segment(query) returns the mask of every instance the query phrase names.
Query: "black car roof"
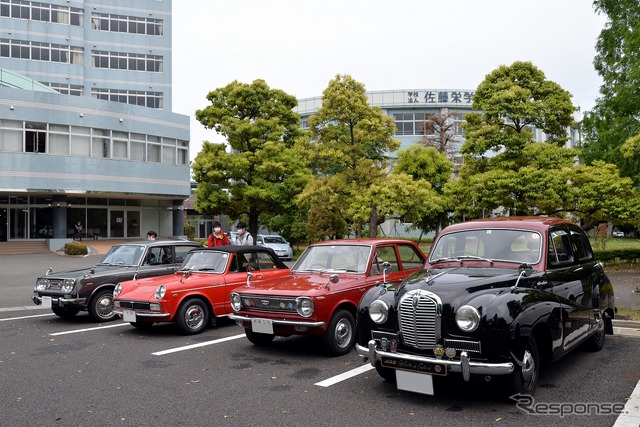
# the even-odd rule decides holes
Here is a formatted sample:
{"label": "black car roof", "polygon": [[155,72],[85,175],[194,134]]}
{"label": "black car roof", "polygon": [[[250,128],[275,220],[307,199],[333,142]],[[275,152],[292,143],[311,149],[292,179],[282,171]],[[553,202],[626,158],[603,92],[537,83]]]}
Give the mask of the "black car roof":
{"label": "black car roof", "polygon": [[277,255],[273,249],[268,247],[255,245],[229,245],[227,246],[205,247],[192,249],[190,252],[203,251],[214,251],[232,253],[240,253],[242,254],[256,252],[266,252],[270,254],[274,260],[274,262],[278,268],[288,268],[284,263]]}

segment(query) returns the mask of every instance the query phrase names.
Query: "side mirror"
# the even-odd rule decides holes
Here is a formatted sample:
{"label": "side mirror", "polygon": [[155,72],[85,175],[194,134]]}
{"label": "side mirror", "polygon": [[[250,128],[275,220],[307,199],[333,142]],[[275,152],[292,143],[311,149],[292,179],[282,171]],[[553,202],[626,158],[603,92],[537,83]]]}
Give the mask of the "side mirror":
{"label": "side mirror", "polygon": [[382,265],[383,271],[383,283],[386,283],[386,275],[391,269],[391,265],[388,261],[384,261]]}

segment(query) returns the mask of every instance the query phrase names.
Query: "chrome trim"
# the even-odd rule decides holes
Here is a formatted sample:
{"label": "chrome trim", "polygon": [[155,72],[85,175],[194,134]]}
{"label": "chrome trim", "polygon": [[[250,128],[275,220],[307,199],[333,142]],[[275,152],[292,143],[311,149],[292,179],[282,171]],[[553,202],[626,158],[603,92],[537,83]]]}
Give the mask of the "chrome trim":
{"label": "chrome trim", "polygon": [[[75,305],[77,304],[82,305],[86,303],[87,298],[74,298],[68,299],[60,297],[55,297],[51,296],[52,303],[57,300],[58,304],[59,305],[71,304]],[[42,296],[34,295],[33,298],[34,303],[39,305],[42,304]],[[43,295],[46,296],[48,295]]]}
{"label": "chrome trim", "polygon": [[[146,317],[150,318],[152,317],[157,318],[161,318],[168,317],[172,314],[168,313],[160,313],[140,312],[133,310],[127,310],[130,311],[134,311],[136,315],[136,317]],[[113,308],[112,312],[118,315],[123,315],[125,310],[123,309],[119,309]]]}
{"label": "chrome trim", "polygon": [[326,322],[322,322],[320,321],[316,322],[302,321],[289,320],[277,319],[254,317],[250,317],[231,313],[227,316],[231,319],[236,321],[249,322],[253,319],[268,320],[272,321],[274,325],[293,326],[298,326],[311,327],[322,328],[326,327]]}
{"label": "chrome trim", "polygon": [[467,352],[462,352],[459,360],[440,359],[433,357],[422,356],[388,352],[376,349],[376,340],[369,340],[367,348],[356,343],[355,348],[358,355],[375,367],[376,363],[380,361],[383,356],[397,359],[407,361],[423,363],[437,363],[442,365],[446,365],[449,371],[462,373],[464,381],[469,381],[470,374],[489,375],[507,375],[514,372],[514,364],[510,362],[504,363],[494,363],[478,362],[472,361]]}

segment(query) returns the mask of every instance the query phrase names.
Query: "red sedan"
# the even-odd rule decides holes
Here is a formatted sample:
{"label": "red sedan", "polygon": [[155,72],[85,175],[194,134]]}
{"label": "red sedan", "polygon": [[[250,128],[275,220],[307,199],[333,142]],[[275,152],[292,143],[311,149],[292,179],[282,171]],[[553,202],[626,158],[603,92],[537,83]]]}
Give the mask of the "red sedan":
{"label": "red sedan", "polygon": [[413,272],[423,269],[426,257],[415,243],[398,239],[356,239],[325,241],[310,245],[292,267],[290,276],[259,282],[252,282],[231,292],[231,304],[234,311],[229,317],[245,328],[246,337],[256,345],[268,344],[275,336],[306,335],[322,336],[325,348],[330,355],[340,355],[348,353],[355,342],[355,316],[358,303],[366,291],[384,280],[397,283]]}
{"label": "red sedan", "polygon": [[116,285],[113,302],[114,312],[135,327],[146,328],[158,322],[175,322],[179,330],[186,335],[201,333],[217,317],[227,316],[231,312],[230,295],[232,290],[247,283],[247,278],[251,277],[254,283],[260,283],[264,280],[283,277],[290,274],[290,270],[279,258],[272,249],[259,246],[224,246],[220,247],[196,249],[189,252],[178,270],[174,275],[122,282]]}

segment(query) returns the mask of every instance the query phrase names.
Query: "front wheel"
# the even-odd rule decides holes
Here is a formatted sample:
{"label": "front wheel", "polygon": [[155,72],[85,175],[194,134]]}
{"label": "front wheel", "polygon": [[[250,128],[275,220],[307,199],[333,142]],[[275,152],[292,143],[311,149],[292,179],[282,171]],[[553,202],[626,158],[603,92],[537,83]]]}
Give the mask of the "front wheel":
{"label": "front wheel", "polygon": [[99,291],[91,298],[88,307],[88,311],[90,316],[94,321],[103,322],[114,320],[116,315],[113,311],[113,290],[105,289],[106,290]]}
{"label": "front wheel", "polygon": [[192,335],[200,333],[206,328],[209,323],[210,314],[206,304],[201,299],[193,298],[184,302],[178,311],[176,322],[181,333],[185,335]]}
{"label": "front wheel", "polygon": [[533,396],[537,387],[540,373],[540,359],[537,342],[535,336],[530,336],[526,345],[522,361],[515,361],[515,370],[509,377],[510,382],[509,387],[510,395],[519,394],[525,394]]}
{"label": "front wheel", "polygon": [[70,319],[77,315],[78,314],[80,310],[76,308],[71,308],[53,307],[52,310],[54,314],[63,319]]}
{"label": "front wheel", "polygon": [[260,346],[268,345],[274,339],[275,335],[271,334],[257,333],[252,331],[251,329],[245,328],[245,334],[248,339],[251,343],[255,345]]}
{"label": "front wheel", "polygon": [[355,323],[353,315],[348,310],[339,309],[332,317],[328,327],[323,336],[323,343],[325,348],[329,355],[334,356],[340,356],[348,353],[354,345],[356,336],[355,329]]}

